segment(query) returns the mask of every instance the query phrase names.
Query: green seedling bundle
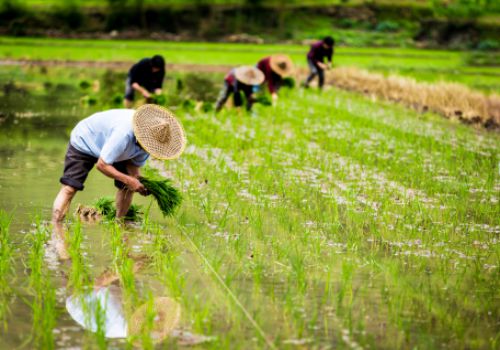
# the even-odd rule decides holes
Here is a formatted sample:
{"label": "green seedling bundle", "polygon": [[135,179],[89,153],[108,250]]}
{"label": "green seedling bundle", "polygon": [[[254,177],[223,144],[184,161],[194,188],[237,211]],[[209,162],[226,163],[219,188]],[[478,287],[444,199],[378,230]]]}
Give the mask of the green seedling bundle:
{"label": "green seedling bundle", "polygon": [[177,208],[182,202],[182,197],[180,193],[176,188],[171,185],[171,180],[167,179],[154,178],[148,177],[141,177],[140,180],[141,182],[153,196],[157,202],[158,206],[162,212],[163,216],[172,216],[175,212]]}

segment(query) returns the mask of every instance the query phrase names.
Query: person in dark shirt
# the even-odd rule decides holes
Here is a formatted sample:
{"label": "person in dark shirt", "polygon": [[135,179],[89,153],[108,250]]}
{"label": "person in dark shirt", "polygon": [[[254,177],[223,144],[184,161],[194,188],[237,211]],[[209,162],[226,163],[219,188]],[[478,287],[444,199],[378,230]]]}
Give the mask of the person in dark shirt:
{"label": "person in dark shirt", "polygon": [[[317,74],[319,80],[318,84],[319,88],[322,88],[324,84],[324,70],[328,69],[331,67],[333,52],[333,48],[335,43],[334,39],[330,35],[322,40],[317,42],[312,45],[307,55],[308,66],[309,66],[311,72],[304,84],[306,89]],[[327,63],[324,63],[325,56],[327,59]]]}
{"label": "person in dark shirt", "polygon": [[223,88],[216,103],[216,112],[220,111],[232,93],[233,95],[234,107],[239,107],[243,105],[241,94],[242,91],[246,98],[246,109],[250,110],[254,102],[253,94],[254,86],[262,84],[264,80],[264,74],[257,68],[249,66],[242,66],[232,70],[225,76]]}
{"label": "person in dark shirt", "polygon": [[156,55],[151,58],[145,58],[133,65],[129,71],[126,83],[126,87],[124,103],[126,108],[131,108],[134,98],[135,91],[137,91],[143,95],[145,99],[150,99],[152,94],[160,94],[161,92],[163,81],[165,74],[165,62],[163,57],[159,55]]}
{"label": "person in dark shirt", "polygon": [[279,54],[281,55],[274,55],[261,59],[257,64],[257,68],[261,70],[264,74],[265,78],[265,82],[268,86],[269,91],[272,97],[273,103],[275,103],[278,97],[277,93],[282,83],[283,78],[289,76],[293,71],[293,63],[289,56]]}

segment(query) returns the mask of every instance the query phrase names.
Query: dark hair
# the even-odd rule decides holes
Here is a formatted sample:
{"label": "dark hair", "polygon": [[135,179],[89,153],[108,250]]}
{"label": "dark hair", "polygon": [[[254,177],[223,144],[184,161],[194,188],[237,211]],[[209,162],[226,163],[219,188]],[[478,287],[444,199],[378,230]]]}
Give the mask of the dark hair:
{"label": "dark hair", "polygon": [[323,39],[323,41],[324,43],[331,47],[333,47],[335,44],[335,40],[330,36],[328,36]]}
{"label": "dark hair", "polygon": [[152,66],[156,68],[164,69],[165,65],[165,61],[163,57],[160,55],[156,55],[152,57],[151,62]]}

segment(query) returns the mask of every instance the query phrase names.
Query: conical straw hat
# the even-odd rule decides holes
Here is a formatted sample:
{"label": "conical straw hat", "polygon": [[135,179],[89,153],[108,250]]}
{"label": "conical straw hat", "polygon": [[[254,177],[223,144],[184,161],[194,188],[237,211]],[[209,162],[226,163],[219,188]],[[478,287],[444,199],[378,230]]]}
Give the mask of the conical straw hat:
{"label": "conical straw hat", "polygon": [[294,70],[294,66],[293,62],[289,56],[281,54],[276,54],[278,55],[272,55],[270,59],[270,64],[271,68],[274,72],[282,77],[286,77],[291,75],[292,74]]}
{"label": "conical straw hat", "polygon": [[177,325],[180,319],[181,311],[181,307],[174,299],[166,297],[158,297],[153,300],[153,310],[149,309],[150,304],[146,303],[142,305],[133,313],[128,322],[128,336],[136,336],[141,334],[148,321],[148,317],[154,312],[154,317],[152,329],[150,331],[150,335],[154,343],[158,343],[164,340],[172,331]]}
{"label": "conical straw hat", "polygon": [[234,69],[234,73],[237,80],[247,85],[258,85],[262,84],[265,78],[263,73],[258,69],[254,67],[250,66],[242,66]]}
{"label": "conical straw hat", "polygon": [[180,156],[184,149],[186,144],[185,134],[181,124],[169,110],[160,106],[152,104],[147,104],[138,108],[135,113],[133,119],[133,125],[135,137],[141,146],[154,157],[160,159],[174,159]]}

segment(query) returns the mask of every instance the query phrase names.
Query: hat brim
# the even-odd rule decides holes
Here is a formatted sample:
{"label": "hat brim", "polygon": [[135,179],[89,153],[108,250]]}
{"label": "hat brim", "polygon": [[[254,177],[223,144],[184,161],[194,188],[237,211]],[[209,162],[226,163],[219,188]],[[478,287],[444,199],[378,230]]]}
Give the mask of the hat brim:
{"label": "hat brim", "polygon": [[[133,126],[134,134],[141,147],[155,158],[165,160],[178,158],[184,150],[186,145],[186,139],[184,130],[181,124],[169,110],[160,106],[152,104],[147,104],[138,108],[134,114],[133,119]],[[166,123],[169,128],[169,137],[167,141],[161,142],[153,137],[153,127],[159,123]]]}
{"label": "hat brim", "polygon": [[[152,305],[148,303],[143,304],[133,313],[128,322],[128,335],[135,336],[140,334],[145,331],[149,331],[154,343],[158,343],[164,340],[174,329],[179,324],[181,313],[181,307],[174,299],[167,297],[154,298]],[[147,326],[148,320],[153,312],[155,317],[152,329],[144,329]]]}
{"label": "hat brim", "polygon": [[257,68],[250,66],[240,66],[242,67],[235,68],[234,72],[236,79],[244,84],[249,85],[259,85],[263,83],[265,79],[264,73]]}
{"label": "hat brim", "polygon": [[[293,74],[294,70],[294,66],[293,62],[289,56],[280,54],[279,55],[275,55],[271,56],[270,61],[271,70],[282,77],[287,77]],[[286,68],[282,68],[281,64],[284,63]]]}

